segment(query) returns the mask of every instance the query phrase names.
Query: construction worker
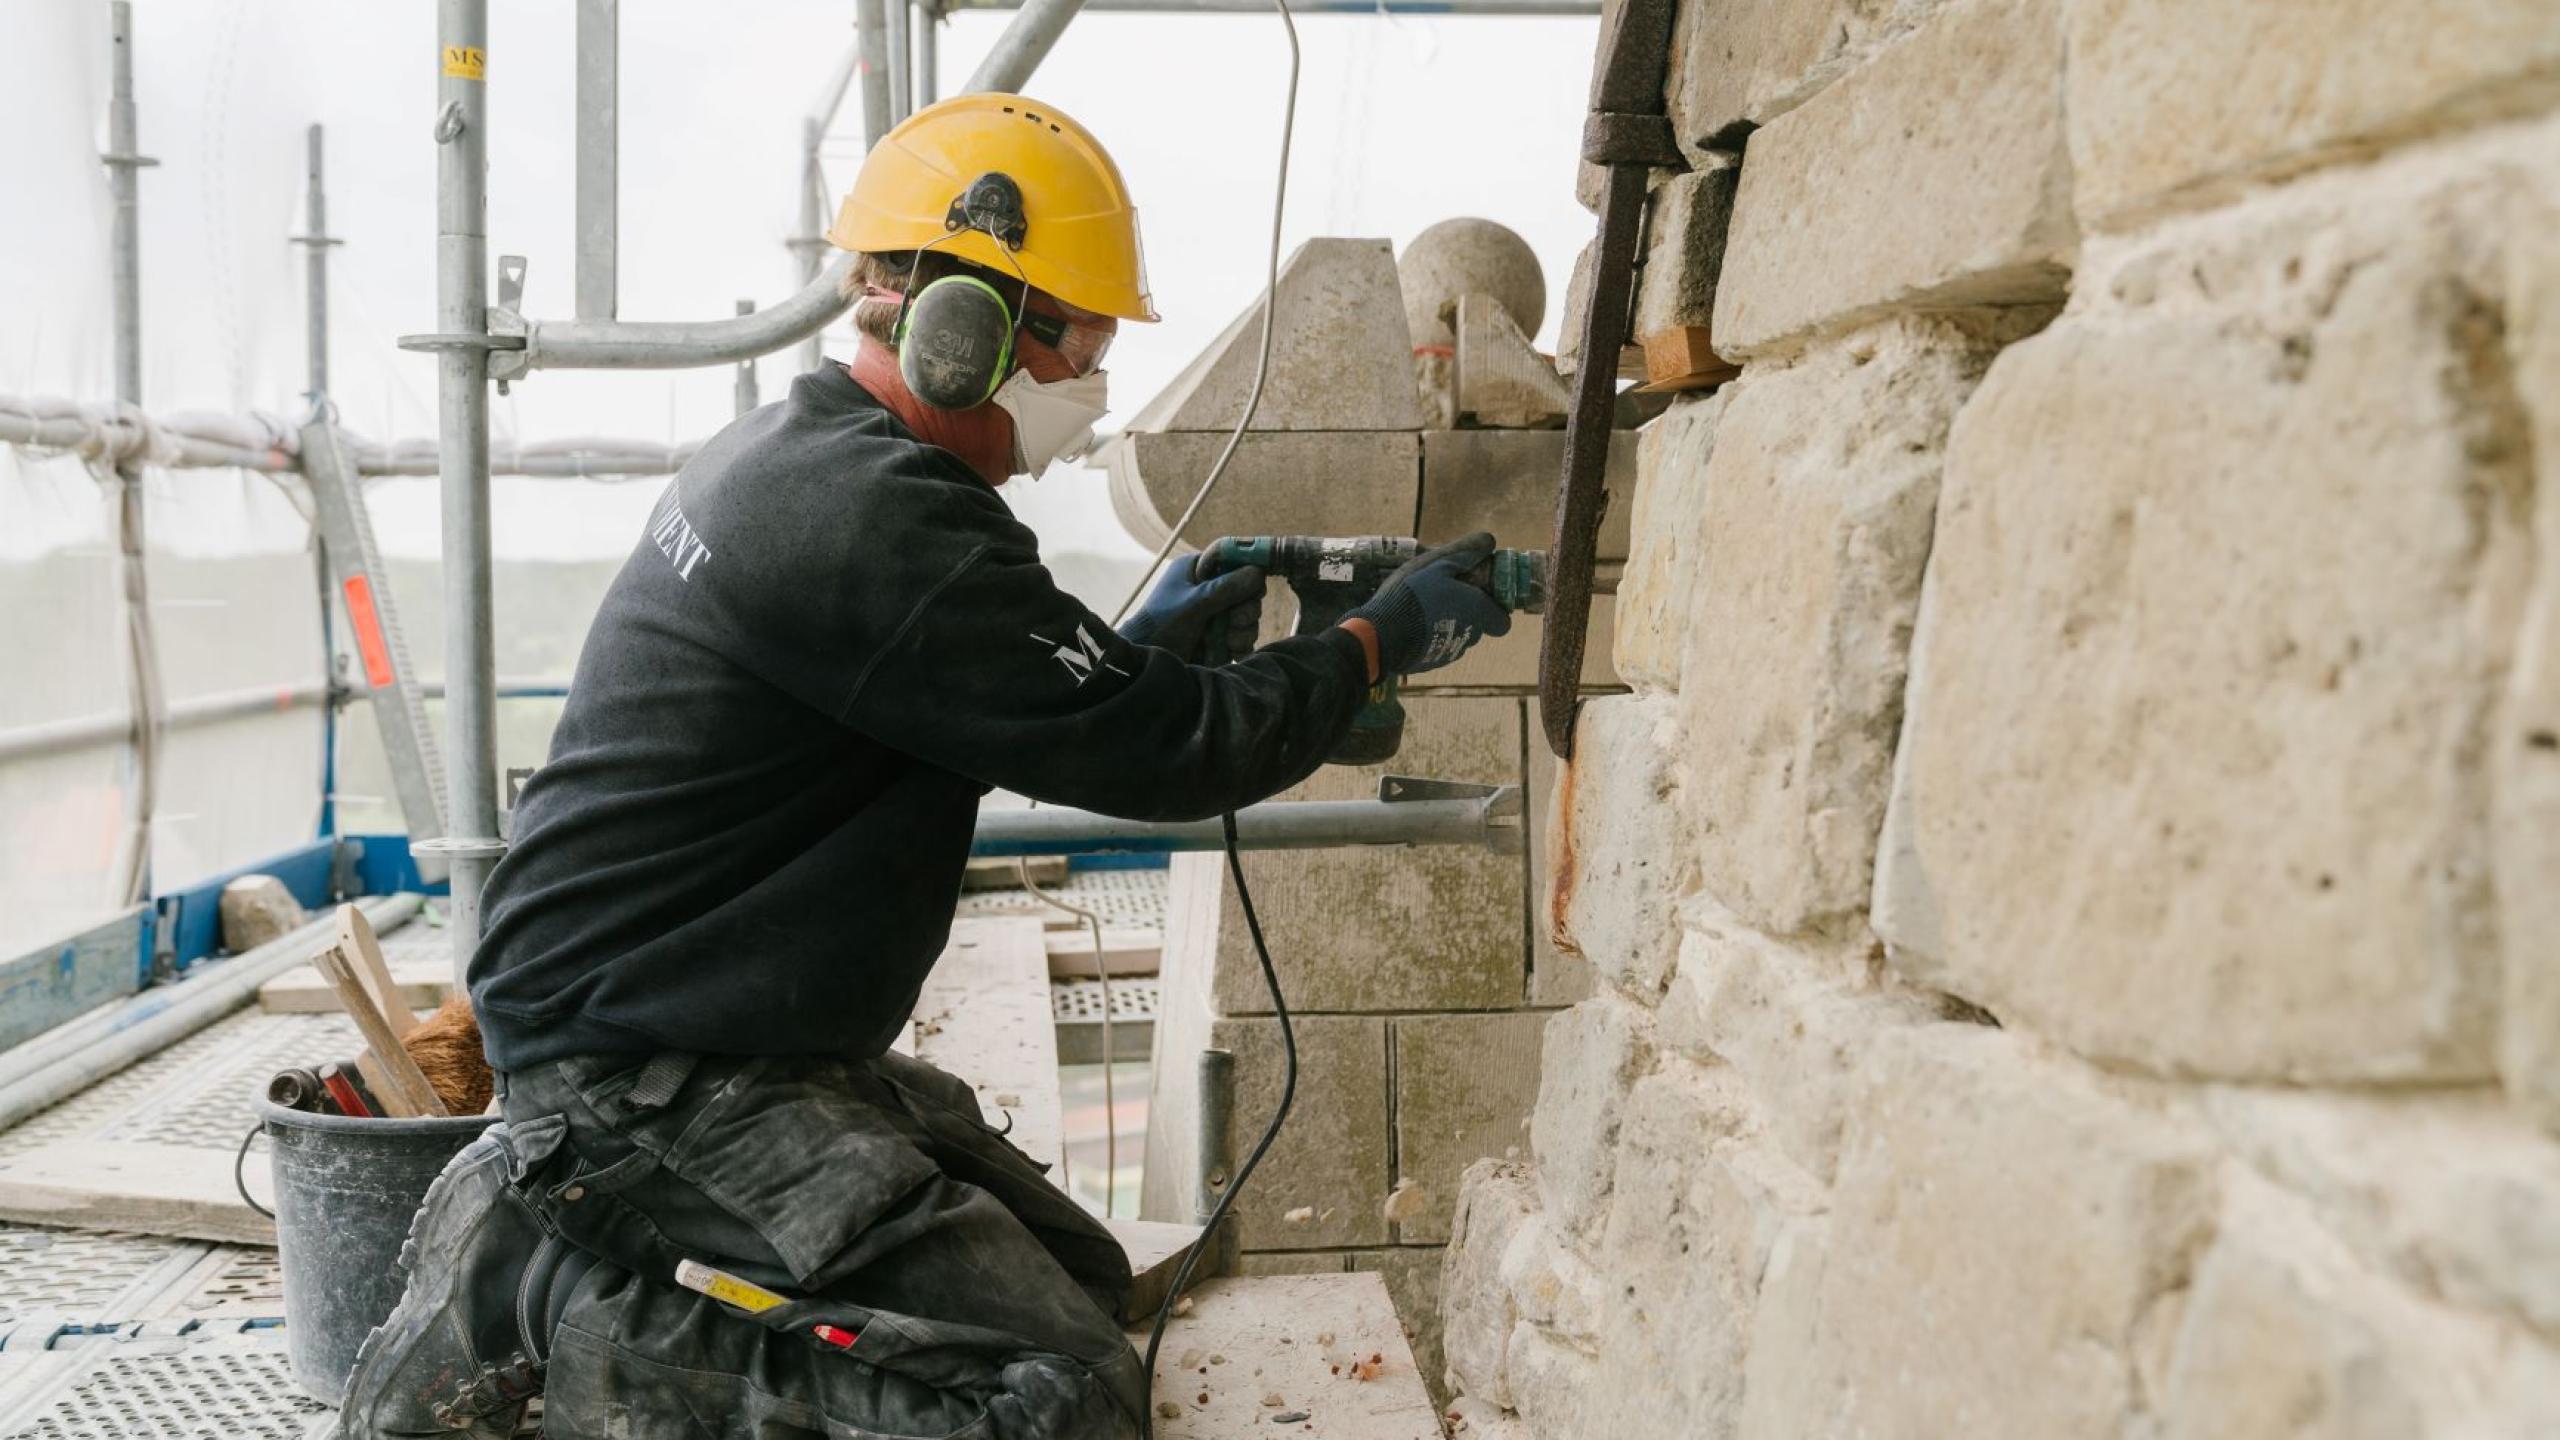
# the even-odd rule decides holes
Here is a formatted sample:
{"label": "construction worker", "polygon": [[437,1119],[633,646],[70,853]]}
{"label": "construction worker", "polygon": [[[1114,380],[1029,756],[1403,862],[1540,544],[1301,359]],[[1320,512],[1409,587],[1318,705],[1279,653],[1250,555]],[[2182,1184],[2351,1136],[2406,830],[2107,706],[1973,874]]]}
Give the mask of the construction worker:
{"label": "construction worker", "polygon": [[1262,799],[1310,774],[1342,736],[1375,677],[1446,663],[1508,619],[1462,576],[1491,549],[1486,535],[1423,553],[1332,632],[1281,640],[1230,666],[1190,664],[1214,628],[1251,628],[1265,577],[1251,570],[1202,579],[1178,561],[1119,631],[1058,589],[994,487],[1073,451],[1104,412],[1104,355],[1120,322],[1153,320],[1134,210],[1115,165],[1086,130],[1050,106],[1009,95],[970,95],[918,112],[873,149],[830,235],[849,251],[859,347],[714,436],[671,482],[594,620],[548,759],[521,794],[512,849],[490,878],[469,989],[501,1087],[503,1121],[445,1171],[414,1223],[404,1302],[367,1343],[350,1381],[340,1434],[506,1436],[539,1390],[551,1439],[816,1434],[1116,1439],[1138,1434],[1149,1397],[1122,1325],[1131,1274],[1110,1235],[983,1119],[969,1085],[889,1050],[947,938],[980,797],[991,787],[1131,818],[1200,818]]}

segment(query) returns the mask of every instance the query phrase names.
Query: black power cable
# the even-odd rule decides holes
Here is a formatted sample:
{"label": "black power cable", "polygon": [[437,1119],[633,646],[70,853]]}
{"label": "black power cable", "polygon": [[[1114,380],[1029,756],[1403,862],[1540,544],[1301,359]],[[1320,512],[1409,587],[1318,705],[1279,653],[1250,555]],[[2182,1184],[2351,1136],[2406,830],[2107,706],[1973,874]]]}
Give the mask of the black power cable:
{"label": "black power cable", "polygon": [[1282,1092],[1272,1118],[1212,1209],[1199,1238],[1187,1250],[1153,1322],[1143,1361],[1149,1392],[1141,1417],[1141,1434],[1153,1440],[1153,1384],[1158,1355],[1165,1328],[1205,1248],[1211,1243],[1234,1201],[1279,1134],[1291,1108],[1298,1076],[1298,1059],[1291,1019],[1240,863],[1236,817],[1231,810],[1222,816],[1225,853],[1239,902],[1280,1028],[1284,1062]]}

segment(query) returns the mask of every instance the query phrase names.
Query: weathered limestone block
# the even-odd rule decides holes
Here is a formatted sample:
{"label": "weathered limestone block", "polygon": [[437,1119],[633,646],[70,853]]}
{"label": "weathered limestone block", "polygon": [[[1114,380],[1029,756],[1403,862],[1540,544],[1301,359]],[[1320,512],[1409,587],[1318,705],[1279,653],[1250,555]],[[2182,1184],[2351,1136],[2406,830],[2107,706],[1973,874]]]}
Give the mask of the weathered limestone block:
{"label": "weathered limestone block", "polygon": [[1694,164],[1708,161],[1716,151],[1738,149],[1741,130],[1767,123],[1797,106],[1928,16],[1938,0],[1683,0],[1676,16],[1666,98],[1677,140]]}
{"label": "weathered limestone block", "polygon": [[1394,1078],[1394,1120],[1400,1183],[1415,1187],[1402,1203],[1415,1209],[1393,1227],[1399,1245],[1444,1244],[1449,1240],[1460,1177],[1480,1159],[1524,1156],[1528,1149],[1528,1117],[1538,1096],[1540,1043],[1548,1016],[1531,1010],[1504,1013],[1401,1017],[1389,1021]]}
{"label": "weathered limestone block", "polygon": [[2209,1092],[2204,1112],[2237,1155],[2306,1206],[2367,1267],[2388,1274],[2422,1296],[2474,1312],[2494,1312],[2560,1343],[2560,1148],[2483,1090],[2344,1093],[2234,1086]]}
{"label": "weathered limestone block", "polygon": [[[1436,846],[1388,852],[1357,849],[1247,853],[1242,860],[1289,1005],[1308,1011],[1508,1010],[1520,1004],[1527,985],[1522,860],[1472,847]],[[1519,783],[1522,707],[1511,698],[1407,697],[1407,726],[1401,751],[1383,766],[1326,766],[1281,799],[1373,799],[1381,776],[1390,772],[1487,783]],[[1220,1015],[1268,1014],[1268,992],[1229,881],[1223,881],[1212,997]]]}
{"label": "weathered limestone block", "polygon": [[1638,1083],[1628,1101],[1619,1156],[1619,1182],[1602,1243],[1605,1272],[1620,1283],[1601,1312],[1591,1409],[1577,1434],[1653,1435],[1675,1416],[1678,1434],[1700,1440],[1732,1436],[1740,1417],[1745,1361],[1761,1281],[1774,1242],[1790,1223],[1822,1210],[1822,1188],[1751,1131],[1747,1105],[1731,1070],[1703,1070],[1676,1063]]}
{"label": "weathered limestone block", "polygon": [[[2501,934],[2511,938],[2505,953],[2500,1069],[2509,1092],[2547,1127],[2560,1132],[2560,939],[2560,822],[2560,255],[2546,247],[2518,267],[2507,333],[2518,395],[2527,398],[2535,510],[2536,578],[2518,641],[2503,730],[2493,741],[2496,770],[2493,805],[2499,845],[2496,864]],[[2560,200],[2548,190],[2517,199],[2510,212],[2519,234],[2560,235]]]}
{"label": "weathered limestone block", "polygon": [[1638,460],[1629,520],[1626,565],[1617,591],[1613,659],[1619,677],[1638,690],[1677,690],[1704,540],[1704,485],[1718,420],[1727,401],[1723,393],[1679,401],[1638,432]]}
{"label": "weathered limestone block", "polygon": [[1604,990],[1599,996],[1551,1017],[1545,1036],[1541,1084],[1532,1121],[1533,1148],[1543,1205],[1561,1239],[1574,1244],[1588,1243],[1598,1234],[1615,1178],[1618,1137],[1628,1091],[1654,1061],[1648,1018],[1633,1005]]}
{"label": "weathered limestone block", "polygon": [[1711,327],[1740,172],[1730,162],[1668,178],[1654,192],[1642,268],[1637,273],[1632,335],[1639,345],[1658,334],[1686,327]]}
{"label": "weathered limestone block", "polygon": [[1944,1024],[1888,1034],[1878,1042],[1851,1105],[1852,1121],[1827,1220],[1774,1249],[1747,1371],[1743,1435],[1771,1439],[1809,1435],[2121,1437],[2140,1399],[2133,1368],[2147,1316],[2182,1285],[2211,1228],[2213,1151],[2180,1123],[2111,1095],[2079,1065],[2042,1058],[2027,1041],[1989,1028]]}
{"label": "weathered limestone block", "polygon": [[[1253,431],[1243,440],[1223,477],[1185,530],[1186,541],[1194,548],[1222,535],[1283,534],[1405,534],[1419,496],[1420,438],[1413,431]],[[1157,546],[1191,503],[1226,442],[1226,435],[1200,432],[1146,433],[1131,431],[1106,448],[1097,461],[1109,469],[1114,514],[1140,544]]]}
{"label": "weathered limestone block", "polygon": [[2148,1376],[2163,1440],[2230,1440],[2273,1435],[2322,1435],[2374,1440],[2424,1434],[2528,1435],[2552,1433],[2560,1417],[2560,1352],[2519,1339],[2484,1320],[2428,1307],[2360,1268],[2287,1197],[2257,1183],[2235,1183],[2216,1242],[2199,1263],[2161,1373]]}
{"label": "weathered limestone block", "polygon": [[1444,1413],[1452,1440],[1536,1440],[1526,1420],[1517,1414],[1490,1402],[1461,1396],[1452,1400]]}
{"label": "weathered limestone block", "polygon": [[1516,1327],[1507,1354],[1512,1389],[1531,1434],[1540,1437],[1581,1436],[1596,1374],[1596,1356],[1587,1348],[1553,1332],[1524,1321]]}
{"label": "weathered limestone block", "polygon": [[[1292,1250],[1382,1244],[1389,1238],[1381,1209],[1388,1189],[1385,1020],[1373,1016],[1293,1016],[1300,1068],[1292,1115],[1231,1212],[1242,1250]],[[1214,1022],[1211,1043],[1234,1053],[1235,1090],[1226,1174],[1244,1158],[1279,1101],[1284,1061],[1276,1024],[1258,1017]],[[1285,1217],[1301,1208],[1312,1213],[1295,1224]]]}
{"label": "weathered limestone block", "polygon": [[1697,886],[1697,861],[1681,840],[1674,761],[1678,740],[1671,697],[1614,696],[1586,701],[1577,718],[1576,757],[1562,769],[1547,891],[1541,897],[1559,945],[1591,961],[1601,976],[1648,1002],[1661,994],[1681,942],[1674,908]]}
{"label": "weathered limestone block", "polygon": [[[2549,407],[2511,372],[2504,277],[2552,234],[2510,231],[2519,189],[2552,189],[2560,126],[2318,181],[2167,229],[2109,259],[2073,316],[2001,356],[1952,435],[1876,897],[1876,923],[1905,973],[2100,1058],[2164,1071],[2300,1080],[2488,1077],[2499,976],[2487,754],[2531,561],[2525,516],[2528,407]],[[2549,963],[2549,933],[2507,936],[2519,964]]]}
{"label": "weathered limestone block", "polygon": [[219,926],[225,950],[238,955],[280,938],[307,923],[309,917],[281,880],[270,874],[241,876],[224,884],[218,900]]}
{"label": "weathered limestone block", "polygon": [[1826,1184],[1834,1175],[1858,1066],[1888,1032],[1945,1018],[1932,1000],[1881,981],[1870,973],[1871,940],[1788,942],[1761,935],[1702,898],[1683,908],[1684,931],[1675,975],[1658,1013],[1658,1035],[1663,1047],[1701,1063],[1726,1063],[1746,1081],[1770,1137],[1793,1163]]}
{"label": "weathered limestone block", "polygon": [[1470,1166],[1463,1177],[1442,1264],[1442,1332],[1447,1382],[1452,1391],[1486,1399],[1503,1408],[1514,1408],[1505,1355],[1519,1313],[1505,1271],[1506,1259],[1516,1240],[1537,1218],[1539,1206],[1535,1181],[1525,1164],[1488,1159]]}
{"label": "weathered limestone block", "polygon": [[1713,318],[1717,350],[1730,358],[1757,356],[1819,329],[1845,328],[1893,308],[2052,303],[2062,297],[2076,246],[2063,109],[2063,43],[2059,0],[1953,0],[1913,34],[1752,136],[1744,164]]}
{"label": "weathered limestone block", "polygon": [[1789,369],[1754,372],[1728,391],[1693,528],[1695,585],[1681,674],[1680,727],[1686,760],[1683,788],[1707,890],[1745,919],[1777,934],[1802,930],[1865,907],[1899,723],[1907,652],[1928,550],[1947,428],[1988,361],[1993,339],[1949,322],[1900,320],[1819,347]]}
{"label": "weathered limestone block", "polygon": [[2362,157],[2426,131],[2549,108],[2560,96],[2560,25],[2549,6],[2526,0],[2446,0],[2417,6],[2394,0],[2350,0],[2314,6],[2256,4],[2256,0],[2082,0],[2069,13],[2071,142],[2081,217],[2092,228],[2124,228],[2173,206],[2220,203],[2254,180],[2272,179],[2328,161]]}

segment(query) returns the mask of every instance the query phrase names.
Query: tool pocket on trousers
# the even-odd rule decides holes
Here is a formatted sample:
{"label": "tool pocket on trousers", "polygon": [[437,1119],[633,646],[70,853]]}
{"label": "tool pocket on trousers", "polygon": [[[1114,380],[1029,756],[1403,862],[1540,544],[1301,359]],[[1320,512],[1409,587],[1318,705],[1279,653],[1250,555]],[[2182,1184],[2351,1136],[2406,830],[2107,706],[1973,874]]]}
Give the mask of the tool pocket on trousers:
{"label": "tool pocket on trousers", "polygon": [[666,1169],[714,1201],[759,1235],[803,1284],[901,1199],[937,1174],[934,1166],[902,1132],[893,1117],[852,1093],[838,1062],[775,1062],[727,1075],[663,1157]]}

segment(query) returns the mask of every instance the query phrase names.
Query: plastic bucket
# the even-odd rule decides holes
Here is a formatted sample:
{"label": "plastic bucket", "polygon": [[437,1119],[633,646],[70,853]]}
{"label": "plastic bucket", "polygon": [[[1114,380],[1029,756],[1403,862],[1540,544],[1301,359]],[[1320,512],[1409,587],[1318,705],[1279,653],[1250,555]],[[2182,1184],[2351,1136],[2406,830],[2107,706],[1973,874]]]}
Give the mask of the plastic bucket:
{"label": "plastic bucket", "polygon": [[491,1115],[402,1119],[345,1117],[286,1109],[261,1101],[260,1120],[271,1147],[276,1224],[287,1321],[288,1358],[295,1380],[305,1391],[333,1407],[340,1404],[361,1343],[398,1303],[405,1280],[396,1262],[429,1186],[454,1155],[497,1119]]}

